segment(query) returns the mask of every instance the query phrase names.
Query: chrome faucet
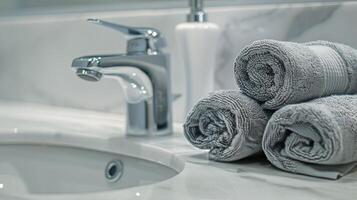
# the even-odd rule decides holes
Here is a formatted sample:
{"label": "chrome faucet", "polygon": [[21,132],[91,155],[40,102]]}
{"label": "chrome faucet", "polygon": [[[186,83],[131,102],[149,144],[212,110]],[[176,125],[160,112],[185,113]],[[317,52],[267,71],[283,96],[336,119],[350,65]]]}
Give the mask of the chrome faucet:
{"label": "chrome faucet", "polygon": [[105,55],[94,55],[75,58],[72,63],[72,68],[80,78],[89,81],[99,81],[102,77],[107,78],[113,78],[119,80],[124,92],[127,103],[127,110],[126,131],[128,135],[167,135],[172,133],[171,93],[169,63],[168,56],[159,50],[164,46],[164,39],[158,30],[153,28],[135,27],[130,27],[112,23],[96,19],[88,19],[87,21],[119,31],[131,37],[127,43],[127,53],[123,54]]}

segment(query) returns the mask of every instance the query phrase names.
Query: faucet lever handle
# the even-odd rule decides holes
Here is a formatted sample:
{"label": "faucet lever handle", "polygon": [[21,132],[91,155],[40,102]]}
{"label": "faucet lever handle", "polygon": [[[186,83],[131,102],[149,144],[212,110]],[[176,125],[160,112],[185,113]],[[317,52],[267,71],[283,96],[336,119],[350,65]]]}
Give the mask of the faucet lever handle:
{"label": "faucet lever handle", "polygon": [[128,41],[127,50],[128,54],[135,54],[139,53],[152,54],[157,54],[161,48],[165,47],[166,45],[165,39],[161,35],[160,31],[154,28],[140,27],[131,27],[113,23],[94,18],[90,18],[86,21],[96,24],[104,26],[115,30],[130,36],[134,36],[134,38]]}
{"label": "faucet lever handle", "polygon": [[154,28],[144,27],[131,27],[113,23],[109,22],[94,18],[90,18],[86,20],[92,23],[104,26],[115,30],[127,35],[132,36],[139,36],[147,38],[157,38],[161,36],[160,31]]}

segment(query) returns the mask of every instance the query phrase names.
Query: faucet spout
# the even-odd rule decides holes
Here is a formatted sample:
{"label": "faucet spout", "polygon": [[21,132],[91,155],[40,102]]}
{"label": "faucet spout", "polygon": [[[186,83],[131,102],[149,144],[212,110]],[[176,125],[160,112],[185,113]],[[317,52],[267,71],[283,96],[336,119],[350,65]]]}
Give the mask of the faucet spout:
{"label": "faucet spout", "polygon": [[96,71],[91,69],[81,68],[77,69],[76,74],[81,78],[88,81],[99,81],[103,77],[115,79],[120,82],[123,89],[125,98],[127,102],[132,104],[139,103],[153,96],[153,91],[151,81],[147,75],[141,70],[137,68],[133,67],[109,67],[107,68],[103,68]]}
{"label": "faucet spout", "polygon": [[166,56],[162,54],[156,55],[134,55],[119,54],[115,55],[104,55],[86,56],[74,59],[71,66],[78,76],[87,81],[98,81],[102,78],[112,78],[118,80],[123,89],[127,103],[127,133],[130,135],[143,135],[155,133],[161,135],[165,135],[172,132],[171,120],[171,96],[169,76],[169,71],[167,68],[167,60]]}

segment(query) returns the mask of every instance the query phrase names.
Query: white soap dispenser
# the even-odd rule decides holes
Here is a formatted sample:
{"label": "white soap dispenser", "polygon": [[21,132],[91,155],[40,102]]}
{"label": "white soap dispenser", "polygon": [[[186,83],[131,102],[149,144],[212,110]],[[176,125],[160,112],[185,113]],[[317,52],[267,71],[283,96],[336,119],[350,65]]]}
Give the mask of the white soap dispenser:
{"label": "white soap dispenser", "polygon": [[207,16],[203,9],[203,0],[189,0],[191,10],[187,17],[187,22],[178,24],[175,31],[179,55],[183,61],[184,66],[185,64],[186,88],[186,114],[198,100],[214,90],[214,76],[216,51],[218,39],[220,32],[219,26],[213,23],[207,22]]}

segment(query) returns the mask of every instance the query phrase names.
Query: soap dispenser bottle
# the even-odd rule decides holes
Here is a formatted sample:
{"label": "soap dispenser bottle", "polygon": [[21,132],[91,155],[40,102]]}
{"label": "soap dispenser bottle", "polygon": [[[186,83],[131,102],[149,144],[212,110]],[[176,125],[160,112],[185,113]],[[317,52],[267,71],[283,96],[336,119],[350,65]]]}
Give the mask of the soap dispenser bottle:
{"label": "soap dispenser bottle", "polygon": [[189,0],[191,10],[187,17],[187,22],[178,24],[175,29],[176,40],[178,48],[178,52],[185,66],[186,86],[186,114],[198,100],[214,90],[214,76],[216,51],[218,39],[220,32],[218,25],[207,21],[207,16],[203,9],[203,0]]}

